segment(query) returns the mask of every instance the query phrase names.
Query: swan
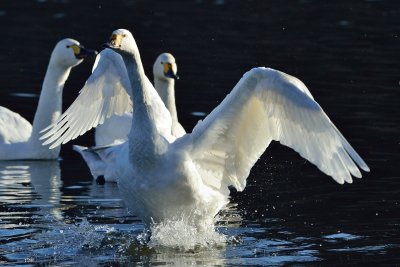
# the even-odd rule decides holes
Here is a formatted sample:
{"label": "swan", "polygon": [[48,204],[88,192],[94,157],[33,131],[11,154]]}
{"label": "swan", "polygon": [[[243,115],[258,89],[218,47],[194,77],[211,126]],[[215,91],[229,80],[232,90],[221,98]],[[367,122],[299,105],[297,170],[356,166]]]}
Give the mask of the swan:
{"label": "swan", "polygon": [[59,156],[60,148],[52,150],[42,146],[39,140],[40,132],[46,126],[56,121],[61,114],[62,108],[62,93],[65,82],[68,77],[72,67],[76,66],[82,62],[85,57],[96,54],[96,51],[84,48],[78,41],[69,38],[61,40],[57,43],[51,55],[42,87],[38,105],[32,125],[24,118],[20,115],[4,107],[0,106],[0,160],[40,159],[55,159]]}
{"label": "swan", "polygon": [[182,125],[179,123],[178,118],[175,101],[175,80],[180,79],[177,75],[177,66],[175,58],[169,53],[161,53],[157,58],[153,66],[154,86],[160,97],[163,102],[168,110],[171,116],[172,122],[172,135],[178,138],[186,134],[186,132]]}
{"label": "swan", "polygon": [[[175,58],[169,53],[163,53],[158,56],[153,65],[154,86],[170,113],[172,121],[172,135],[179,137],[183,136],[186,132],[178,120],[175,102],[175,80],[180,78],[177,75],[177,66]],[[105,78],[101,75],[108,75],[107,80],[113,81],[115,86],[119,86],[118,90],[131,91],[130,87],[129,80],[124,63],[121,56],[117,53],[109,49],[104,49],[97,57],[93,69],[93,75],[96,79]],[[109,145],[119,144],[126,141],[131,126],[132,116],[132,112],[125,112],[122,116],[114,115],[105,120],[103,124],[97,126],[95,130],[95,143],[97,147]],[[100,182],[116,182],[115,177],[112,177],[112,171],[108,170],[106,165],[100,157],[96,153],[84,146],[74,145],[73,149],[81,155],[87,164],[93,177]],[[102,83],[97,82],[93,83],[88,83],[84,86],[89,87],[93,84],[97,86],[96,88],[84,88],[81,90],[103,90],[98,87],[114,86],[112,83]],[[122,104],[129,105],[125,108],[131,108],[131,102],[124,102]],[[115,82],[119,80],[126,81],[121,83]],[[114,64],[109,64],[111,60]]]}
{"label": "swan", "polygon": [[[294,150],[340,184],[353,182],[352,176],[361,178],[360,168],[368,173],[369,167],[351,146],[331,121],[303,83],[298,79],[285,73],[273,69],[261,67],[250,69],[239,81],[228,96],[202,121],[198,122],[191,133],[178,138],[171,135],[171,116],[154,88],[145,75],[137,45],[129,30],[119,29],[112,33],[110,41],[105,45],[121,55],[125,63],[132,90],[130,94],[133,105],[132,127],[127,142],[108,148],[96,150],[99,156],[113,155],[108,163],[114,171],[122,197],[129,208],[147,224],[182,218],[195,225],[199,230],[204,229],[203,225],[211,225],[214,216],[228,203],[229,186],[233,186],[239,191],[243,191],[251,168],[266,149],[272,140],[278,141]],[[52,143],[51,148],[69,140],[72,135],[68,132],[82,133],[81,129],[93,126],[97,121],[85,118],[70,116],[60,120],[48,129],[46,143]],[[91,115],[90,100],[80,96],[75,100],[87,108],[86,112]],[[102,117],[105,113],[94,115]],[[79,121],[69,121],[75,118]]]}

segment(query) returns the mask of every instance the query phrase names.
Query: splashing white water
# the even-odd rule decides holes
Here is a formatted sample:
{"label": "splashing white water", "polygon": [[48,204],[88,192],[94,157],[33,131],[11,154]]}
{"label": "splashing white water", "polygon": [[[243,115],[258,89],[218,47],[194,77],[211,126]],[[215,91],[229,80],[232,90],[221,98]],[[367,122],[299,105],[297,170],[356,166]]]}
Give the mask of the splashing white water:
{"label": "splashing white water", "polygon": [[[26,259],[50,259],[55,262],[72,260],[78,264],[87,265],[89,259],[94,256],[103,260],[107,258],[115,260],[140,259],[154,260],[164,262],[172,262],[181,261],[182,265],[190,265],[194,262],[203,262],[207,265],[214,265],[209,262],[210,254],[216,255],[224,251],[226,244],[230,242],[230,237],[216,231],[214,224],[197,228],[193,223],[187,223],[188,219],[171,220],[156,224],[152,224],[150,228],[145,229],[142,224],[127,225],[123,227],[93,224],[84,218],[75,218],[78,222],[67,224],[63,222],[53,221],[51,228],[35,235],[35,240],[46,240],[31,245],[31,253],[26,255]],[[178,260],[176,255],[180,255]]]}
{"label": "splashing white water", "polygon": [[187,222],[185,219],[179,219],[177,220],[169,220],[156,224],[152,224],[150,229],[151,233],[150,239],[147,245],[152,248],[161,247],[167,247],[185,251],[190,251],[209,248],[223,247],[227,240],[226,236],[216,231],[214,224],[207,225],[203,225],[200,229],[192,224]]}

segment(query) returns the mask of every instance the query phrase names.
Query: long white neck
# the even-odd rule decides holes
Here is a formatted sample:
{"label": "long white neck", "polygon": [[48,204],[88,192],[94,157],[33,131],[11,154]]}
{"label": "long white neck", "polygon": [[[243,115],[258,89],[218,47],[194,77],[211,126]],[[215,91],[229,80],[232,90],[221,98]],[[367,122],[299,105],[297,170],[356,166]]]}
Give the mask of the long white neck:
{"label": "long white neck", "polygon": [[54,122],[61,115],[62,107],[62,96],[63,88],[71,70],[71,67],[66,68],[58,65],[50,61],[49,65],[47,69],[42,88],[37,109],[34,118],[31,138],[30,140],[33,145],[37,143],[39,147],[42,147],[40,140],[39,142],[40,131],[46,127]]}
{"label": "long white neck", "polygon": [[138,52],[133,53],[135,54],[123,54],[122,57],[126,67],[132,90],[130,95],[132,99],[133,109],[138,108],[138,109],[149,104],[150,98],[149,94],[145,89],[145,80],[146,78],[140,56]]}
{"label": "long white neck", "polygon": [[128,137],[129,141],[129,155],[131,162],[137,166],[137,167],[146,168],[150,167],[165,150],[165,143],[155,124],[156,119],[155,118],[156,115],[151,104],[151,89],[147,85],[149,84],[142,65],[139,53],[138,51],[132,54],[126,54],[122,55],[128,74],[132,90],[131,96],[133,105],[132,127]]}
{"label": "long white neck", "polygon": [[169,111],[173,122],[178,122],[177,112],[176,108],[175,99],[175,88],[174,90],[175,80],[173,79],[163,79],[155,78],[154,80],[155,88],[157,91],[160,97]]}

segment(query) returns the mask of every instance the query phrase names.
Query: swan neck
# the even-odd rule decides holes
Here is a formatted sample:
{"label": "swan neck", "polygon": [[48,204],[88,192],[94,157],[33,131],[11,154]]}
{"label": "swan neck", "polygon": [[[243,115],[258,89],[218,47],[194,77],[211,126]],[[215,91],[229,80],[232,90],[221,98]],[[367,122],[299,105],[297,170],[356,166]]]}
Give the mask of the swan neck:
{"label": "swan neck", "polygon": [[122,55],[123,60],[126,66],[132,90],[131,94],[130,94],[134,109],[137,105],[141,106],[141,105],[149,103],[149,98],[148,93],[145,89],[145,80],[147,79],[145,75],[143,66],[140,57],[138,51],[137,53]]}
{"label": "swan neck", "polygon": [[162,136],[160,134],[155,123],[157,115],[151,104],[152,88],[148,87],[150,83],[145,75],[140,57],[137,53],[132,55],[124,55],[122,56],[127,69],[132,91],[131,95],[133,106],[132,126],[128,136],[129,142],[129,157],[131,164],[140,169],[147,169],[154,165],[162,154],[165,152],[165,143]]}
{"label": "swan neck", "polygon": [[33,124],[31,139],[32,142],[39,142],[40,131],[57,120],[61,114],[62,108],[62,94],[65,83],[68,77],[72,67],[63,67],[56,64],[52,64],[52,61],[50,61],[43,83],[36,112],[34,117]]}
{"label": "swan neck", "polygon": [[155,78],[154,82],[155,84],[155,88],[157,91],[160,97],[169,111],[171,115],[171,117],[174,122],[178,122],[177,112],[176,108],[175,97],[175,80],[173,79],[163,79]]}

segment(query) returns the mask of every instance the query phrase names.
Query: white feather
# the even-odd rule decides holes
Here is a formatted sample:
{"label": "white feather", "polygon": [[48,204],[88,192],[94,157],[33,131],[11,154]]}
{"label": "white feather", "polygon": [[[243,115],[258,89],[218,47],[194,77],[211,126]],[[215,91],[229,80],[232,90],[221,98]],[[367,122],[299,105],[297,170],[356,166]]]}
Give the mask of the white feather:
{"label": "white feather", "polygon": [[104,120],[114,114],[121,115],[132,110],[131,101],[128,94],[130,86],[125,67],[120,56],[111,50],[105,49],[98,55],[98,59],[92,74],[87,81],[85,85],[81,90],[79,96],[56,122],[43,129],[43,133],[41,140],[48,138],[43,144],[52,144],[49,148],[54,148],[75,138],[81,135],[92,128],[104,122]]}

